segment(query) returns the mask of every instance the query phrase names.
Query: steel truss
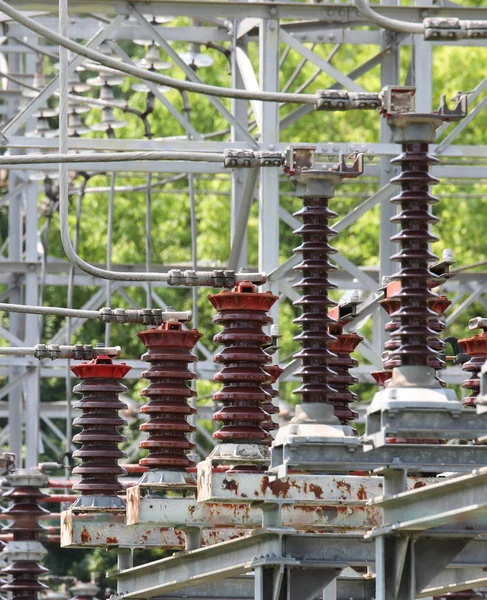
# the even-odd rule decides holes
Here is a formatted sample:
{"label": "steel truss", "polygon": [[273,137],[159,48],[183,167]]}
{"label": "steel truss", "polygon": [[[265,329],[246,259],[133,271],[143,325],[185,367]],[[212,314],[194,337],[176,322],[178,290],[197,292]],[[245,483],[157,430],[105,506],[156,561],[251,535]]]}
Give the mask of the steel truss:
{"label": "steel truss", "polygon": [[[282,45],[301,56],[303,61],[335,79],[334,88],[363,91],[356,79],[380,65],[382,86],[399,84],[399,49],[413,45],[409,82],[417,87],[417,110],[430,111],[432,102],[432,47],[444,44],[485,46],[485,39],[427,43],[418,35],[392,34],[383,31],[355,29],[366,22],[352,5],[264,2],[191,2],[187,0],[138,2],[70,0],[69,37],[87,40],[92,49],[109,39],[112,50],[129,62],[117,43],[150,35],[169,53],[171,41],[220,44],[228,48],[232,86],[250,90],[279,91],[279,61],[284,59]],[[280,204],[280,177],[278,169],[229,170],[219,163],[141,161],[132,166],[121,163],[74,164],[69,168],[93,172],[175,174],[196,177],[221,175],[231,181],[230,203],[232,227],[229,266],[246,268],[246,224],[254,199],[259,206],[259,264],[253,268],[268,273],[271,290],[291,300],[296,299],[290,280],[295,258],[279,263],[279,222],[294,228],[297,222]],[[339,254],[335,258],[340,268],[334,279],[343,290],[359,287],[364,295],[363,316],[373,319],[373,338],[364,340],[359,350],[372,366],[359,368],[359,379],[371,382],[370,371],[380,365],[384,320],[374,296],[382,277],[391,273],[391,209],[387,201],[391,195],[389,158],[397,152],[384,124],[378,142],[368,143],[355,139],[318,141],[317,152],[331,157],[358,149],[372,159],[366,165],[365,176],[372,179],[378,190],[348,214],[342,214],[335,229],[344,231],[375,206],[381,206],[380,263],[377,268],[363,268]],[[281,118],[278,104],[234,100],[228,110],[217,98],[210,101],[228,123],[227,141],[215,141],[208,135],[201,134],[161,93],[155,95],[183,127],[188,139],[86,139],[71,136],[68,145],[69,151],[133,151],[166,149],[176,151],[219,152],[233,148],[283,152],[287,144],[280,140],[286,129],[314,109],[303,104]],[[0,283],[5,286],[2,296],[12,303],[38,304],[43,265],[37,243],[39,232],[38,201],[39,183],[28,178],[32,172],[23,166],[8,165],[8,189],[0,201],[8,212],[8,240],[3,240],[3,256],[0,262]],[[24,128],[34,128],[36,111],[44,107],[58,87],[57,75],[27,105],[19,110],[21,87],[14,79],[32,85],[39,49],[53,55],[57,51],[22,26],[5,18],[6,38],[1,48],[12,78],[2,92],[4,123],[2,130],[10,155],[57,151],[57,139],[24,136]],[[66,376],[65,362],[39,362],[28,357],[0,359],[0,373],[9,379],[0,394],[8,397],[8,448],[21,456],[23,421],[25,425],[25,466],[37,465],[41,436],[39,424],[52,409],[40,404],[40,378]],[[483,100],[460,125],[451,125],[447,137],[431,150],[451,161],[431,171],[447,182],[450,178],[468,181],[486,179],[487,146],[456,145],[456,137],[482,112]],[[487,19],[487,10],[453,5],[438,6],[429,0],[418,1],[417,6],[400,6],[393,0],[384,0],[377,8],[382,15],[413,21],[436,16]],[[351,44],[358,48],[373,46],[375,56],[347,74],[336,63],[322,58],[308,45],[324,43]],[[484,273],[462,274],[448,281],[443,289],[464,301],[446,320],[449,324],[473,301],[486,306],[485,291],[487,284]],[[33,346],[39,342],[38,316],[10,314],[8,328],[1,326],[0,335],[12,346]],[[104,282],[75,268],[72,285],[97,288],[84,307],[92,310],[110,304],[110,294],[118,294],[133,305],[122,281],[107,288]],[[35,13],[39,22],[57,31],[57,1],[18,0],[14,7]],[[66,286],[69,263],[47,259],[44,285]],[[190,17],[190,25],[174,27],[152,26],[138,12],[150,9],[151,14]],[[210,379],[214,371],[210,353],[200,344],[203,359],[197,367],[201,378]],[[200,79],[172,50],[174,61],[188,78]],[[448,383],[459,383],[463,378],[458,367],[445,374]],[[487,79],[479,81],[470,98],[480,97],[487,87]],[[153,298],[158,306],[165,309],[163,284]],[[139,377],[143,363],[135,359],[130,377]],[[257,71],[248,57],[255,48],[260,51]],[[293,378],[294,362],[285,366],[283,380]],[[70,322],[71,336],[84,324],[82,319]],[[253,113],[256,130],[248,134],[249,108]],[[153,270],[164,272],[179,265],[150,265]],[[64,327],[49,342],[65,341]],[[70,72],[84,60],[80,57],[72,57]],[[464,166],[462,158],[469,158],[474,166]],[[124,265],[123,270],[138,270],[135,265]]]}

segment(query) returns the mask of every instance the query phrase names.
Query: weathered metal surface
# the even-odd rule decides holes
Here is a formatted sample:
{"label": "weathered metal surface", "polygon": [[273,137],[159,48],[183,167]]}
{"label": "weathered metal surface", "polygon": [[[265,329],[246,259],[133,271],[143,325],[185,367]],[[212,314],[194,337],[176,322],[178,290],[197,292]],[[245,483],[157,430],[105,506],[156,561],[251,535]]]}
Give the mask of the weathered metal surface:
{"label": "weathered metal surface", "polygon": [[196,330],[183,330],[180,322],[167,322],[160,326],[140,332],[138,336],[148,350],[141,358],[151,363],[151,367],[141,375],[150,382],[148,387],[141,391],[141,396],[148,398],[149,402],[141,408],[141,412],[149,416],[149,420],[141,425],[140,430],[149,433],[148,439],[141,442],[140,447],[149,451],[148,456],[141,459],[140,464],[146,466],[151,470],[177,469],[183,471],[195,464],[186,454],[194,445],[186,436],[195,429],[186,419],[197,411],[188,404],[187,399],[195,396],[196,392],[187,385],[187,381],[197,377],[195,373],[189,370],[188,364],[198,359],[191,351],[202,335]]}
{"label": "weathered metal surface", "polygon": [[318,475],[290,475],[282,479],[276,479],[260,473],[246,473],[243,477],[239,474],[215,472],[211,467],[211,462],[207,460],[198,463],[198,482],[197,495],[198,501],[227,502],[250,502],[256,500],[288,500],[304,504],[311,503],[319,504],[325,501],[329,504],[340,503],[364,504],[367,499],[382,494],[382,477],[377,477]]}
{"label": "weathered metal surface", "polygon": [[149,598],[209,582],[217,581],[249,572],[259,566],[288,565],[301,568],[312,565],[316,568],[328,569],[332,567],[343,568],[347,563],[373,565],[373,546],[360,537],[350,536],[320,536],[296,535],[266,531],[210,547],[180,554],[142,566],[116,573],[118,593],[123,594],[124,598]]}
{"label": "weathered metal surface", "polygon": [[[110,513],[101,514],[76,514],[69,510],[63,512],[61,518],[61,546],[71,548],[119,547],[124,548],[156,548],[163,549],[184,550],[186,546],[186,534],[183,529],[146,523],[133,525],[127,528],[123,515]],[[202,545],[210,545],[239,537],[246,534],[247,530],[243,528],[231,528],[224,529],[209,528],[202,531]]]}

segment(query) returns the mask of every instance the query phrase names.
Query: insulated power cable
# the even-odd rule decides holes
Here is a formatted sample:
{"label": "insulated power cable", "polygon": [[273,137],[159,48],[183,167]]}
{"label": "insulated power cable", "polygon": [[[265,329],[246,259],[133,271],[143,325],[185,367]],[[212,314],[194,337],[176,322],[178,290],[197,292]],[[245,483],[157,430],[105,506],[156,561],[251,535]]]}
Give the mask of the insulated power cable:
{"label": "insulated power cable", "polygon": [[0,10],[13,19],[32,31],[65,49],[97,62],[105,66],[138,78],[174,88],[207,95],[220,97],[271,102],[281,102],[307,104],[316,104],[317,96],[310,94],[297,94],[242,90],[233,88],[225,88],[183,80],[159,74],[124,63],[91,49],[71,40],[64,35],[55,33],[14,8],[4,0],[0,0]]}
{"label": "insulated power cable", "polygon": [[424,34],[425,30],[425,27],[423,23],[419,23],[407,22],[382,16],[372,9],[369,5],[367,0],[353,0],[355,6],[362,16],[363,16],[368,20],[381,27],[390,31],[402,33]]}
{"label": "insulated power cable", "polygon": [[65,152],[57,154],[38,154],[7,156],[3,155],[0,158],[0,165],[27,165],[54,164],[106,162],[149,161],[156,161],[160,160],[177,161],[202,162],[218,162],[222,163],[224,159],[224,153],[202,152],[195,152],[151,151],[135,151],[131,152],[104,152],[76,154],[68,154]]}
{"label": "insulated power cable", "polygon": [[[22,304],[0,303],[0,311],[28,314],[49,315],[61,317],[68,317],[86,319],[100,320],[104,322],[111,320],[118,323],[146,323],[145,314],[144,309],[138,310],[122,310],[120,314],[115,309],[112,313],[108,314],[103,309],[98,310],[71,309],[58,307],[26,305]],[[191,311],[174,311],[170,310],[164,312],[158,311],[157,316],[158,322],[175,321],[187,321],[191,319]],[[153,318],[149,314],[149,319]]]}

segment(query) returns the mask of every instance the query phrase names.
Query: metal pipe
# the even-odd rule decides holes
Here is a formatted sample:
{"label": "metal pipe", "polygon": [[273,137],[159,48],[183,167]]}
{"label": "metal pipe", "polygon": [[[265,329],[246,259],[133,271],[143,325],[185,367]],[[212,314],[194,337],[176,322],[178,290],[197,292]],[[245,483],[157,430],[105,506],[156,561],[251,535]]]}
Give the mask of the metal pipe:
{"label": "metal pipe", "polygon": [[425,30],[424,23],[418,23],[406,22],[395,19],[391,19],[383,16],[374,11],[368,4],[367,0],[353,0],[355,6],[362,16],[363,16],[368,20],[381,27],[390,31],[406,33],[423,34]]}

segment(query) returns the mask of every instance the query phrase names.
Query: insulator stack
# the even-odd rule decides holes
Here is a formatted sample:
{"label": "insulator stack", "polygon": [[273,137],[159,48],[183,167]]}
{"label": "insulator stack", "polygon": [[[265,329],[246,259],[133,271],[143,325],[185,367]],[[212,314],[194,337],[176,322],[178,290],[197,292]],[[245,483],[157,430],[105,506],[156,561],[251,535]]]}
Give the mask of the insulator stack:
{"label": "insulator stack", "polygon": [[278,424],[272,420],[272,415],[279,413],[279,408],[272,400],[279,396],[279,390],[273,386],[284,370],[276,364],[273,364],[265,367],[265,371],[270,375],[272,381],[262,384],[262,388],[271,396],[271,400],[263,403],[261,407],[264,411],[270,415],[268,419],[261,423],[261,427],[268,432],[278,429]]}
{"label": "insulator stack", "polygon": [[391,379],[392,375],[392,370],[383,369],[381,370],[371,372],[371,374],[374,379],[379,386],[379,387],[384,388],[389,380]]}
{"label": "insulator stack", "polygon": [[439,182],[428,171],[430,165],[439,161],[428,154],[428,144],[420,142],[409,142],[402,144],[402,153],[391,162],[401,164],[401,173],[391,181],[401,186],[401,193],[392,199],[393,203],[400,205],[401,212],[390,221],[400,224],[401,231],[390,239],[400,244],[401,250],[390,258],[400,263],[400,269],[392,278],[400,282],[401,289],[392,297],[400,302],[400,307],[390,315],[398,326],[392,333],[392,341],[397,342],[391,350],[391,358],[395,366],[430,366],[437,369],[442,361],[438,358],[438,350],[445,347],[429,324],[437,318],[430,305],[437,296],[428,288],[428,282],[435,277],[428,265],[437,257],[429,251],[429,244],[438,239],[429,232],[429,225],[439,220],[429,211],[429,206],[438,200],[429,193],[429,186]]}
{"label": "insulator stack", "polygon": [[358,413],[351,409],[349,405],[358,399],[358,395],[350,390],[350,386],[354,385],[358,383],[358,379],[350,373],[350,369],[354,368],[358,365],[358,361],[352,357],[352,353],[364,338],[353,332],[349,333],[342,332],[344,324],[339,321],[336,324],[329,327],[329,331],[336,337],[336,340],[329,343],[328,347],[336,356],[329,363],[336,373],[336,376],[330,381],[331,385],[335,388],[336,392],[329,400],[333,405],[335,415],[343,425],[347,425],[358,417]]}
{"label": "insulator stack", "polygon": [[463,399],[463,404],[471,407],[475,407],[478,396],[480,392],[480,371],[487,358],[487,325],[481,326],[477,327],[482,329],[482,333],[469,338],[460,339],[458,342],[462,349],[469,355],[470,359],[462,365],[462,370],[466,371],[469,375],[467,379],[462,382],[462,388],[470,390],[470,394]]}
{"label": "insulator stack", "polygon": [[189,405],[188,400],[196,396],[196,392],[187,383],[197,378],[197,374],[189,369],[189,364],[197,361],[196,355],[191,352],[202,335],[197,329],[183,330],[180,322],[167,322],[158,327],[139,332],[138,336],[148,350],[141,358],[150,363],[150,368],[142,373],[142,377],[149,380],[149,385],[141,391],[141,396],[148,399],[148,403],[141,408],[141,412],[148,416],[148,421],[140,426],[141,431],[148,433],[148,438],[140,443],[140,448],[148,450],[148,455],[140,460],[139,464],[148,467],[149,471],[173,471],[184,472],[195,464],[186,454],[196,445],[187,438],[195,429],[187,419],[197,411]]}
{"label": "insulator stack", "polygon": [[272,322],[272,318],[267,314],[278,298],[270,292],[259,293],[251,282],[242,282],[231,291],[225,291],[209,296],[209,300],[218,313],[213,320],[216,324],[223,326],[223,330],[214,337],[214,341],[225,348],[213,358],[215,362],[224,366],[215,376],[214,381],[223,384],[223,388],[212,396],[215,401],[223,404],[222,408],[213,415],[213,419],[223,422],[223,427],[213,434],[214,438],[225,443],[250,444],[266,444],[270,439],[269,432],[262,426],[269,422],[270,417],[263,407],[271,402],[272,396],[263,386],[271,385],[272,377],[266,369],[272,359],[262,348],[271,342],[271,337],[261,329]]}
{"label": "insulator stack", "polygon": [[7,557],[10,566],[2,569],[2,574],[9,577],[9,581],[0,587],[3,593],[10,593],[13,600],[38,600],[38,594],[49,589],[37,579],[49,571],[39,563],[47,553],[39,540],[41,535],[47,531],[44,527],[39,524],[39,518],[50,512],[39,506],[39,502],[48,496],[40,488],[47,485],[47,477],[35,469],[17,471],[7,478],[13,487],[2,495],[5,500],[12,503],[10,507],[2,511],[3,515],[14,521],[1,529],[4,534],[13,534],[13,541],[8,543],[3,552]]}
{"label": "insulator stack", "polygon": [[293,268],[302,272],[302,279],[293,286],[302,290],[302,297],[293,304],[302,308],[302,315],[293,321],[302,328],[302,332],[293,339],[301,344],[302,348],[294,357],[301,360],[302,367],[295,374],[302,379],[302,384],[294,393],[300,395],[303,404],[312,403],[329,404],[338,391],[330,384],[338,375],[330,366],[337,357],[329,348],[329,344],[337,340],[329,331],[329,326],[336,322],[328,314],[328,309],[336,304],[329,296],[329,291],[337,287],[329,281],[329,272],[337,269],[329,260],[329,256],[337,251],[329,243],[329,239],[337,233],[329,226],[329,220],[338,215],[328,208],[329,198],[324,196],[303,198],[303,208],[294,215],[303,219],[303,226],[292,233],[303,238],[303,243],[292,252],[302,254],[302,262]]}
{"label": "insulator stack", "polygon": [[[380,301],[380,305],[387,313],[390,316],[400,309],[400,301],[394,298],[395,294],[400,291],[400,286],[399,282],[394,282],[388,284],[385,290],[385,298]],[[384,345],[384,349],[387,354],[387,358],[384,362],[384,369],[389,372],[395,367],[400,366],[400,360],[391,358],[391,352],[398,349],[400,345],[400,341],[396,339],[388,339]],[[385,331],[392,335],[399,327],[397,320],[392,320],[385,324]]]}
{"label": "insulator stack", "polygon": [[72,473],[80,475],[82,481],[74,484],[72,489],[81,493],[81,498],[75,502],[72,508],[86,509],[111,508],[124,508],[124,502],[116,496],[125,489],[117,478],[127,473],[117,462],[127,456],[118,446],[127,439],[120,432],[120,428],[128,423],[119,416],[119,411],[126,409],[127,405],[118,397],[128,389],[120,382],[131,369],[124,363],[115,364],[108,356],[100,356],[90,362],[71,367],[72,372],[82,381],[74,387],[74,392],[83,395],[73,406],[83,414],[73,421],[73,426],[81,427],[82,431],[73,437],[73,442],[81,444],[80,448],[73,453],[73,457],[81,460],[81,465],[74,469]]}

